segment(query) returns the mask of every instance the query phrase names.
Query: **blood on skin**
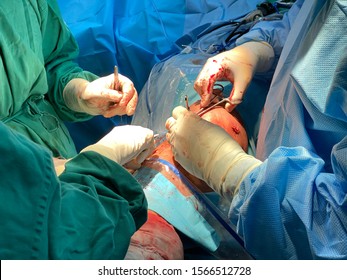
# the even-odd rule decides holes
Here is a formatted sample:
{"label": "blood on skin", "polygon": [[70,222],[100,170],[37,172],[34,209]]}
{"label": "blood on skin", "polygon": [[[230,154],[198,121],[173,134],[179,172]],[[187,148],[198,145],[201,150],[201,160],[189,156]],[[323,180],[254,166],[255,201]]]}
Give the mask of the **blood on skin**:
{"label": "blood on skin", "polygon": [[232,129],[236,134],[240,134],[240,129],[238,127],[234,126],[233,125]]}

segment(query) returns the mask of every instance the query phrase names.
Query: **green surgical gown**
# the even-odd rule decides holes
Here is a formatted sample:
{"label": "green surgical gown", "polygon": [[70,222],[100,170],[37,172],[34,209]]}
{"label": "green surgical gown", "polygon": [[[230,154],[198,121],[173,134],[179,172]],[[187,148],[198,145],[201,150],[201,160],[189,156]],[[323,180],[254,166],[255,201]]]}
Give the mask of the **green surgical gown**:
{"label": "green surgical gown", "polygon": [[78,55],[78,47],[74,38],[61,17],[57,3],[53,0],[29,0],[25,1],[1,0],[0,7],[0,120],[9,126],[25,135],[30,139],[50,149],[54,156],[69,158],[76,154],[76,149],[63,121],[72,121],[85,120],[92,117],[86,114],[76,113],[66,107],[62,94],[65,85],[73,78],[83,78],[91,81],[98,77],[83,70],[73,61]]}
{"label": "green surgical gown", "polygon": [[120,259],[124,258],[132,235],[145,221],[147,217],[147,202],[141,187],[130,174],[118,164],[94,152],[81,153],[67,162],[65,171],[58,178],[55,172],[50,152],[29,140],[24,136],[8,128],[0,122],[0,159],[1,163],[0,174],[0,259]]}

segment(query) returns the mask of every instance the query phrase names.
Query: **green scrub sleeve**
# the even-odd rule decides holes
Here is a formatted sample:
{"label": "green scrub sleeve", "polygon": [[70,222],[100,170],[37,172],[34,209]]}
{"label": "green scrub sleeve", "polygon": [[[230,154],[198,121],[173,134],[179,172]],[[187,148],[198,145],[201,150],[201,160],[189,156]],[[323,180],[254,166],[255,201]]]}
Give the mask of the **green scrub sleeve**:
{"label": "green scrub sleeve", "polygon": [[141,187],[128,171],[118,164],[94,152],[86,152],[80,154],[72,160],[66,163],[65,170],[59,177],[62,183],[61,194],[61,210],[58,224],[63,226],[62,230],[56,229],[51,231],[53,238],[59,245],[53,258],[57,259],[66,258],[73,259],[77,258],[106,259],[121,259],[125,256],[132,234],[147,220],[147,201]]}
{"label": "green scrub sleeve", "polygon": [[66,165],[66,170],[57,178],[50,152],[46,149],[0,123],[0,134],[2,138],[0,144],[1,162],[0,177],[0,259],[121,259],[125,256],[132,235],[147,219],[147,202],[141,187],[128,172],[116,163],[94,152],[83,153],[70,160]]}
{"label": "green scrub sleeve", "polygon": [[80,154],[65,164],[65,171],[60,176],[60,180],[69,183],[79,183],[83,186],[86,182],[86,178],[92,178],[95,185],[100,187],[96,189],[98,197],[101,200],[105,198],[107,202],[111,196],[115,199],[121,198],[127,202],[131,215],[132,215],[137,229],[143,225],[147,218],[147,202],[142,187],[130,173],[120,165],[109,159],[93,151],[87,151]]}
{"label": "green scrub sleeve", "polygon": [[55,0],[48,0],[47,11],[41,9],[42,19],[43,17],[42,40],[43,47],[42,45],[49,90],[48,88],[48,97],[50,101],[55,108],[60,118],[65,121],[79,121],[90,119],[91,116],[87,114],[75,112],[69,109],[65,104],[63,97],[63,91],[67,83],[74,78],[81,78],[92,81],[99,77],[87,71],[83,71],[76,62],[79,52],[79,47],[73,35],[62,18],[58,5]]}

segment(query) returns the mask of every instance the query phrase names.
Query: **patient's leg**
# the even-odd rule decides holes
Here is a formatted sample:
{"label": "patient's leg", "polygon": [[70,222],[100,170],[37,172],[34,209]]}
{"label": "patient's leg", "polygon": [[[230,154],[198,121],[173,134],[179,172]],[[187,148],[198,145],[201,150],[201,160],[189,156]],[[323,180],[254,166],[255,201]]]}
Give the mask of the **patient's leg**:
{"label": "patient's leg", "polygon": [[183,245],[173,226],[155,212],[148,210],[148,221],[132,236],[130,245],[127,253],[125,259],[132,260],[177,260],[184,259]]}

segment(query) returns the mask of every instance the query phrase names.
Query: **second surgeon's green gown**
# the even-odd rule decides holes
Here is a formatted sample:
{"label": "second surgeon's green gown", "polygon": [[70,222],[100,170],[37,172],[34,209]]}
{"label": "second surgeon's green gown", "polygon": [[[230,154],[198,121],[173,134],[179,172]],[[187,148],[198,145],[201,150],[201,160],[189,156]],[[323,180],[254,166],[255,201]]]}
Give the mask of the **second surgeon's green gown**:
{"label": "second surgeon's green gown", "polygon": [[82,71],[74,61],[78,54],[78,47],[72,35],[62,19],[56,2],[52,0],[0,0],[0,7],[0,120],[9,126],[25,135],[30,139],[50,149],[56,157],[70,158],[76,154],[75,146],[63,122],[68,121],[86,120],[91,116],[74,112],[66,107],[62,95],[65,85],[73,78],[77,77],[92,80],[96,78],[92,73]]}
{"label": "second surgeon's green gown", "polygon": [[22,135],[11,130],[0,122],[0,151],[1,155],[0,160],[0,211],[0,259],[43,259],[123,259],[127,251],[131,236],[146,220],[147,214],[147,202],[141,187],[127,170],[113,161],[94,152],[85,152],[78,155],[66,163],[66,170],[57,179],[50,152],[29,140]]}

